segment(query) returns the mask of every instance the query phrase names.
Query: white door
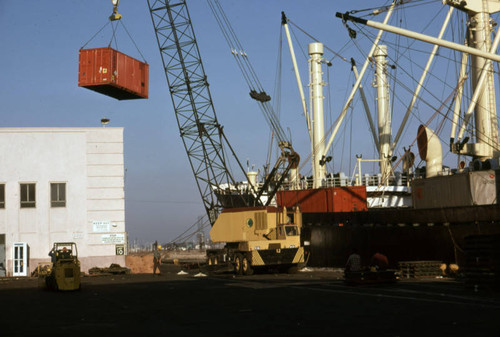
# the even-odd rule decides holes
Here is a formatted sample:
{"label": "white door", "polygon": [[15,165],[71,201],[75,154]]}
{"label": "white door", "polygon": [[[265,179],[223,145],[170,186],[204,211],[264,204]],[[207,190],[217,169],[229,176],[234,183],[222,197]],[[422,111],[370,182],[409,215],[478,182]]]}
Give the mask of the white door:
{"label": "white door", "polygon": [[28,247],[27,243],[22,242],[13,243],[13,276],[27,276],[28,270]]}

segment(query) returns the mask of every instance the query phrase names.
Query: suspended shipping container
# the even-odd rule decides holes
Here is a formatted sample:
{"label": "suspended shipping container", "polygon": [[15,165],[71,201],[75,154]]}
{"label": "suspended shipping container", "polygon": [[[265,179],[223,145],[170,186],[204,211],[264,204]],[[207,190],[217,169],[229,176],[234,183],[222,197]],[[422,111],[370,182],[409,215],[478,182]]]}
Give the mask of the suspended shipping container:
{"label": "suspended shipping container", "polygon": [[120,100],[124,100],[144,98],[148,98],[148,64],[135,59],[109,47],[104,48],[86,49],[81,49],[79,53],[79,78],[78,85],[86,88]]}

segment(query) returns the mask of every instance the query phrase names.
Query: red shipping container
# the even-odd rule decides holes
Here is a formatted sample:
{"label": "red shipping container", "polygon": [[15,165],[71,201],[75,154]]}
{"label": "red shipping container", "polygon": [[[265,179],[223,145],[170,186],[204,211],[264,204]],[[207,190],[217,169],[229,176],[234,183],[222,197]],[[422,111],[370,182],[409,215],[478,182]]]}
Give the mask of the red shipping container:
{"label": "red shipping container", "polygon": [[328,207],[327,189],[308,189],[304,190],[298,190],[278,191],[277,196],[277,204],[282,207],[284,206],[290,208],[299,205],[303,213],[322,213],[327,211]]}
{"label": "red shipping container", "polygon": [[120,100],[136,99],[141,98],[148,98],[148,82],[149,68],[147,64],[128,56],[109,47],[105,48],[81,49],[79,53],[79,76],[78,85],[86,88]]}
{"label": "red shipping container", "polygon": [[288,208],[300,205],[302,213],[324,213],[341,212],[364,211],[368,210],[366,201],[367,195],[365,186],[351,186],[349,187],[335,187],[315,189],[280,191],[277,194],[277,202],[280,207],[285,206]]}
{"label": "red shipping container", "polygon": [[329,207],[329,212],[342,212],[365,211],[368,209],[367,204],[367,194],[365,186],[351,186],[347,187],[335,187],[330,189],[329,194],[329,199],[332,203]]}

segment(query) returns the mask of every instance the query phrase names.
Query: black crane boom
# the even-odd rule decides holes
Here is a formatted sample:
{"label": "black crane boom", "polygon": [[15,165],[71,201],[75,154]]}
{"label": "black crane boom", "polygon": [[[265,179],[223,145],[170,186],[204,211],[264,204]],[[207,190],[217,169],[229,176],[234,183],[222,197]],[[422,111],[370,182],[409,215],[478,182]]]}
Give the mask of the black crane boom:
{"label": "black crane boom", "polygon": [[202,61],[200,55],[189,13],[185,0],[148,0],[148,4],[174,108],[181,137],[206,210],[212,225],[223,208],[228,208],[260,205],[260,201],[254,197],[255,191],[242,192],[233,188],[238,185],[230,171],[227,164],[225,145],[246,177],[246,173],[224,134],[222,126],[218,123]]}

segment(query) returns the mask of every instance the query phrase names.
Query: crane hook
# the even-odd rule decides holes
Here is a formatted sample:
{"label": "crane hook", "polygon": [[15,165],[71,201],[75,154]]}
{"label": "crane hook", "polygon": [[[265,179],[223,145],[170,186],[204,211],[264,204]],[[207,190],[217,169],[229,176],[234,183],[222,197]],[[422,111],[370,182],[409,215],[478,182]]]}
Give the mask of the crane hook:
{"label": "crane hook", "polygon": [[122,18],[122,15],[118,13],[117,8],[120,0],[111,0],[113,5],[113,12],[111,16],[109,18],[110,21],[114,21],[119,20]]}

